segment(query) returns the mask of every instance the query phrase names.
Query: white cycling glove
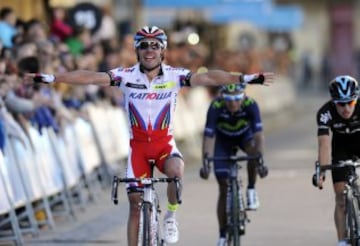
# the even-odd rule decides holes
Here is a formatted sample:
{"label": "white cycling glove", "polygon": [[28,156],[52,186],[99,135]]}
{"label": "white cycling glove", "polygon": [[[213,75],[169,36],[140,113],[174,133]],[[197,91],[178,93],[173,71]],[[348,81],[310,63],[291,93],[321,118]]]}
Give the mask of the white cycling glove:
{"label": "white cycling glove", "polygon": [[265,78],[265,76],[264,75],[260,73],[261,74],[253,74],[247,75],[243,75],[243,79],[245,83],[250,84],[264,84]]}
{"label": "white cycling glove", "polygon": [[51,83],[55,82],[55,76],[54,74],[50,74],[38,73],[38,75],[37,73],[33,79],[34,82],[39,83]]}

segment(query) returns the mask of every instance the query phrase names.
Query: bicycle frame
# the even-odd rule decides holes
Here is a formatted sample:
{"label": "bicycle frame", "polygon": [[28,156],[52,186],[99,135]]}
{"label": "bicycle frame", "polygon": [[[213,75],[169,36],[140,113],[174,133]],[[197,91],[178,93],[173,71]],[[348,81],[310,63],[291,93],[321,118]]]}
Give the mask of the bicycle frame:
{"label": "bicycle frame", "polygon": [[249,220],[246,213],[245,206],[242,193],[242,180],[238,172],[241,167],[240,162],[261,158],[261,156],[238,156],[234,156],[224,157],[207,157],[207,161],[224,161],[229,163],[230,167],[230,172],[228,177],[227,188],[226,212],[227,226],[227,237],[228,245],[239,246],[241,241],[240,238],[245,234],[245,230],[246,224]]}
{"label": "bicycle frame", "polygon": [[152,246],[165,245],[165,243],[161,236],[160,225],[160,206],[158,196],[154,186],[155,183],[165,183],[176,182],[176,195],[179,205],[181,202],[179,191],[180,179],[176,177],[172,178],[159,178],[153,177],[153,169],[155,165],[155,160],[148,160],[151,167],[151,176],[148,178],[119,178],[116,176],[113,177],[112,194],[111,198],[114,204],[118,204],[117,193],[119,183],[133,183],[135,182],[141,184],[143,187],[143,192],[141,198],[140,207],[141,211],[139,220],[138,243],[139,246]]}
{"label": "bicycle frame", "polygon": [[360,167],[360,160],[346,160],[330,165],[321,165],[317,162],[315,167],[316,173],[316,178],[318,182],[320,176],[320,172],[330,170],[337,169],[343,167],[351,167],[350,172],[347,177],[343,194],[345,201],[345,210],[347,237],[347,241],[353,246],[360,246],[360,198],[359,188],[357,182],[358,176],[356,172],[356,168]]}

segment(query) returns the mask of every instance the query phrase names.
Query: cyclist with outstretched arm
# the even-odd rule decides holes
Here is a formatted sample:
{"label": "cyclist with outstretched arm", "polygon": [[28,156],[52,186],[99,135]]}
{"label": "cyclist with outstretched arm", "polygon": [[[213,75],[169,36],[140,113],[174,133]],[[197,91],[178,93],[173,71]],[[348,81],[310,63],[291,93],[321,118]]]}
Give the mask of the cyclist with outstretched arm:
{"label": "cyclist with outstretched arm", "polygon": [[[177,148],[173,135],[173,120],[178,92],[183,87],[202,85],[216,86],[221,84],[236,83],[243,84],[247,83],[268,84],[273,82],[274,74],[268,73],[245,75],[237,75],[220,70],[211,70],[206,73],[193,73],[184,68],[176,68],[163,63],[165,53],[167,45],[167,36],[163,30],[155,26],[145,26],[137,31],[133,38],[138,61],[134,66],[126,68],[120,67],[112,69],[107,72],[95,72],[82,70],[56,74],[36,74],[33,81],[50,83],[59,82],[82,85],[89,84],[95,84],[103,86],[115,86],[121,89],[125,98],[125,107],[127,112],[130,129],[130,150],[126,174],[128,178],[137,177],[149,177],[150,168],[147,162],[149,158],[154,159],[158,169],[168,177],[183,178],[184,166],[183,157]],[[141,194],[141,188],[138,183],[127,184],[128,197],[130,204],[130,211],[128,223],[128,246],[137,245],[137,236],[140,210],[138,206]],[[178,208],[175,183],[168,184],[168,209],[164,218],[164,234],[166,243],[177,243],[179,235],[175,215]]]}
{"label": "cyclist with outstretched arm", "polygon": [[[338,76],[329,83],[329,91],[331,96],[331,100],[325,103],[317,112],[318,140],[318,159],[320,166],[338,162],[344,160],[351,159],[355,156],[360,157],[360,150],[359,146],[360,136],[360,105],[357,104],[359,93],[359,86],[357,80],[350,76],[345,75],[343,76]],[[346,238],[345,201],[343,194],[346,182],[348,169],[352,167],[340,167],[332,170],[332,178],[335,197],[335,208],[334,217],[338,240],[338,246],[347,246]],[[325,180],[325,173],[321,171],[319,181],[315,185],[322,188]]]}

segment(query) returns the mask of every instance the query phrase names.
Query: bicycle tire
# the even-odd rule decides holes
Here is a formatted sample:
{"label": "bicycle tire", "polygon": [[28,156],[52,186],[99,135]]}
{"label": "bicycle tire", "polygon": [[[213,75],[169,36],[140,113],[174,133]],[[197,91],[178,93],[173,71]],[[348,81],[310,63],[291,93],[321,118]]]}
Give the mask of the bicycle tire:
{"label": "bicycle tire", "polygon": [[240,246],[240,238],[239,217],[239,208],[240,210],[239,203],[239,195],[238,184],[236,180],[235,180],[230,183],[231,187],[230,193],[231,191],[230,217],[230,221],[228,229],[228,245],[231,246]]}
{"label": "bicycle tire", "polygon": [[159,246],[163,245],[162,239],[160,233],[160,207],[158,197],[156,193],[155,193],[152,206],[151,213],[151,239],[152,245],[157,246]]}
{"label": "bicycle tire", "polygon": [[360,246],[359,237],[360,222],[359,219],[359,207],[357,199],[352,194],[351,190],[349,190],[346,195],[346,212],[347,234],[348,242],[353,246]]}
{"label": "bicycle tire", "polygon": [[151,241],[151,222],[150,218],[151,214],[151,204],[146,202],[142,204],[142,216],[143,220],[142,227],[142,246],[152,246]]}

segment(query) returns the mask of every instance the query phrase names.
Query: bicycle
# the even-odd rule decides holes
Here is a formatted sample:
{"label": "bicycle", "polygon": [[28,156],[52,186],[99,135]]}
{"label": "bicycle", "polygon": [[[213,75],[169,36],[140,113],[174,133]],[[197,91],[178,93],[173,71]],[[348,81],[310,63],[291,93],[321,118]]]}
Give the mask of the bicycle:
{"label": "bicycle", "polygon": [[[240,156],[232,155],[234,156],[222,157],[204,157],[209,162],[216,161],[220,161],[229,162],[230,168],[227,185],[226,212],[226,237],[228,245],[239,246],[241,242],[241,236],[245,235],[246,224],[250,222],[249,218],[247,216],[245,205],[243,197],[242,184],[242,180],[240,175],[238,175],[238,171],[241,167],[240,162],[257,159],[259,160],[263,159],[259,155],[253,156],[248,155],[244,156]],[[261,160],[259,163],[263,163]]]}
{"label": "bicycle", "polygon": [[119,204],[118,203],[117,192],[119,183],[130,183],[137,182],[143,185],[143,193],[141,197],[141,201],[139,205],[141,210],[139,221],[138,241],[137,245],[142,246],[165,246],[165,242],[162,236],[160,228],[160,214],[161,212],[160,207],[159,198],[154,186],[155,183],[165,183],[176,182],[176,195],[178,203],[181,204],[180,193],[179,195],[180,178],[176,177],[172,178],[159,178],[153,177],[154,168],[155,164],[155,160],[150,159],[148,162],[151,168],[151,174],[149,178],[120,178],[116,176],[113,177],[112,186],[112,194],[111,198],[115,205]]}
{"label": "bicycle", "polygon": [[[313,182],[316,187],[320,178],[321,172],[325,172],[327,170],[331,170],[343,167],[351,167],[347,176],[347,180],[345,186],[344,192],[343,192],[345,200],[345,216],[346,220],[347,242],[354,246],[360,246],[360,207],[360,202],[359,198],[360,196],[359,187],[357,183],[358,176],[356,172],[356,168],[360,167],[360,159],[352,160],[349,159],[332,164],[328,165],[320,165],[318,161],[315,164],[315,173],[313,177]],[[320,186],[319,189],[323,189]]]}

